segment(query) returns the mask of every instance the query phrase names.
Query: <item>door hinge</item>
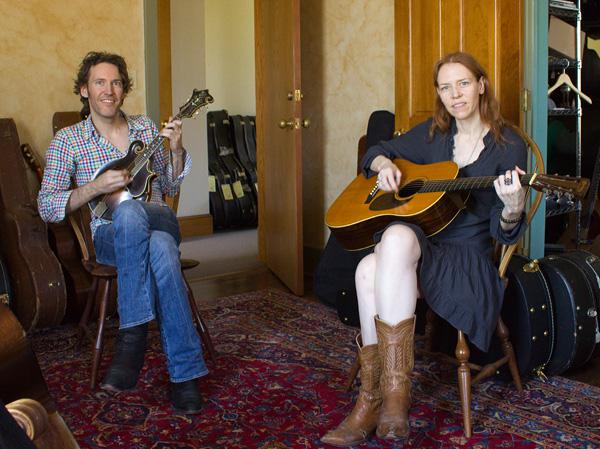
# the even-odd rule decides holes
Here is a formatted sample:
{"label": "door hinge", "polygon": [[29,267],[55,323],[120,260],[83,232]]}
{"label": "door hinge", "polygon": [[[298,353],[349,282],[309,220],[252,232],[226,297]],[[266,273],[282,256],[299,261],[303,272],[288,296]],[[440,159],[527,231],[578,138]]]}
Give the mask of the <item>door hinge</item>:
{"label": "door hinge", "polygon": [[524,111],[529,111],[531,107],[531,98],[530,91],[527,89],[523,89],[521,93],[521,109]]}

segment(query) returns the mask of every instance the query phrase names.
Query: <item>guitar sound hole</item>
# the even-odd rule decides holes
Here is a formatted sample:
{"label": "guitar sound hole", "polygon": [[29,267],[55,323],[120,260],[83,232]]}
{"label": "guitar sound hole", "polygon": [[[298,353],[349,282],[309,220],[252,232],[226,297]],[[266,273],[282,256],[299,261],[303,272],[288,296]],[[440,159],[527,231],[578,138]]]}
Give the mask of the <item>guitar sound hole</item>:
{"label": "guitar sound hole", "polygon": [[414,195],[419,192],[423,185],[423,180],[414,180],[409,183],[401,187],[400,191],[396,194],[392,192],[386,192],[376,197],[369,205],[369,209],[377,211],[393,209],[406,203],[411,200]]}

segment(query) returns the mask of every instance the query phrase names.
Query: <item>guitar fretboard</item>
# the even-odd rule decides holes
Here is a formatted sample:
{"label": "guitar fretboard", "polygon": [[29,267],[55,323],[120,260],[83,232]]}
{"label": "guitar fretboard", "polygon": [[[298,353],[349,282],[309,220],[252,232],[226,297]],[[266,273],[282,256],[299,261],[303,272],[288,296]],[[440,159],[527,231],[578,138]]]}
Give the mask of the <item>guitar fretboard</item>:
{"label": "guitar fretboard", "polygon": [[[150,143],[144,147],[143,151],[139,153],[129,165],[127,169],[130,173],[132,177],[135,177],[138,172],[145,166],[148,161],[157,150],[161,148],[165,139],[166,138],[158,134]],[[171,120],[178,120],[182,118],[181,112],[179,113]]]}
{"label": "guitar fretboard", "polygon": [[[492,187],[494,182],[497,178],[497,176],[486,176],[484,177],[474,177],[439,180],[426,181],[419,190],[420,193],[437,192],[459,191],[483,189]],[[519,177],[522,185],[530,184],[529,183],[533,175],[531,174],[526,174]]]}

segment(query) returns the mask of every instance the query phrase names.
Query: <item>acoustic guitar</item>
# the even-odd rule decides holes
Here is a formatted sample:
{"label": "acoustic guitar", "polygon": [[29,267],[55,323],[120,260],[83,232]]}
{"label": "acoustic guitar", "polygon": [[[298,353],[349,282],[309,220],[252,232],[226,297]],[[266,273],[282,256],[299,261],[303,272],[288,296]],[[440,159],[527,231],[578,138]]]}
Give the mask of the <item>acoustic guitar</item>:
{"label": "acoustic guitar", "polygon": [[[471,190],[492,188],[495,176],[457,178],[459,170],[457,165],[450,161],[421,165],[398,159],[393,161],[403,173],[399,192],[383,192],[378,190],[375,177],[368,179],[361,175],[357,176],[346,188],[334,202],[326,214],[326,223],[341,244],[348,250],[363,249],[374,245],[373,234],[395,221],[402,221],[419,225],[428,237],[437,234],[453,221],[463,208]],[[537,174],[524,174],[520,178],[521,183],[540,191],[553,192],[557,195],[564,195],[580,199],[584,197],[589,187],[589,180],[585,178]]]}
{"label": "acoustic guitar", "polygon": [[[152,171],[151,158],[156,151],[162,149],[165,137],[158,135],[147,145],[139,140],[132,142],[126,155],[122,158],[107,163],[96,172],[94,179],[108,170],[127,169],[133,180],[124,188],[111,193],[101,195],[89,201],[89,206],[92,212],[96,217],[111,220],[113,212],[120,203],[129,199],[136,199],[145,200],[149,197],[148,192],[153,178],[158,175]],[[178,111],[173,120],[193,117],[203,107],[214,101],[207,89],[201,90],[194,89],[191,97]]]}

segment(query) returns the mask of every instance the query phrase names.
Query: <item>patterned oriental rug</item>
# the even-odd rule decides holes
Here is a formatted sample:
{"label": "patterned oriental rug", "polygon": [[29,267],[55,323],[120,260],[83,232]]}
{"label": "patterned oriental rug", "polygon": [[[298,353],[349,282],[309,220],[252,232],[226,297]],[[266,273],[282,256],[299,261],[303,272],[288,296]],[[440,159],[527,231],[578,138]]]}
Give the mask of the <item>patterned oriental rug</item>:
{"label": "patterned oriental rug", "polygon": [[[199,381],[207,404],[203,414],[189,417],[172,414],[168,398],[168,378],[156,328],[152,328],[144,367],[136,389],[115,395],[89,389],[90,348],[77,349],[75,328],[71,326],[36,332],[33,343],[50,390],[62,415],[82,448],[172,449],[239,448],[278,449],[330,447],[320,443],[319,437],[342,420],[352,407],[357,392],[347,393],[341,390],[354,357],[353,341],[356,330],[340,323],[334,310],[323,305],[272,289],[220,299],[217,306],[205,309],[203,313],[219,355],[216,363],[209,362],[210,374]],[[410,415],[411,434],[407,441],[394,443],[373,438],[358,447],[365,448],[600,448],[600,389],[559,377],[547,381],[531,380],[526,383],[524,393],[520,396],[511,384],[498,380],[489,380],[474,387],[473,396],[474,437],[464,438],[454,367],[427,356],[418,356],[413,379],[413,405]],[[101,376],[105,372],[112,350],[116,326],[114,322],[109,326]]]}

